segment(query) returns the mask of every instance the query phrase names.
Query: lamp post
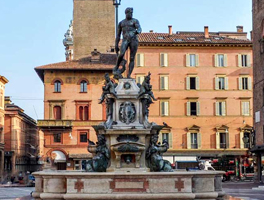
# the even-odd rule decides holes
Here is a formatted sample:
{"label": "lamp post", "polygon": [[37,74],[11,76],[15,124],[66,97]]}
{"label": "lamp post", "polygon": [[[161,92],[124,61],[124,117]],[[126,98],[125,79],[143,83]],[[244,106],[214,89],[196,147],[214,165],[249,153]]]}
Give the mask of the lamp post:
{"label": "lamp post", "polygon": [[121,5],[121,0],[113,0],[113,5],[115,6],[116,10],[116,35],[117,37],[118,25],[118,6]]}

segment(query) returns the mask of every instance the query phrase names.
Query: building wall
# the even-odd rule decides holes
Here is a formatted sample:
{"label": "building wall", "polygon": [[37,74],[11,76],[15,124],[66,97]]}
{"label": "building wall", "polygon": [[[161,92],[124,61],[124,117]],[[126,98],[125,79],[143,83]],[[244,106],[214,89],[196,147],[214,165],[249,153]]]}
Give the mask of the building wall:
{"label": "building wall", "polygon": [[115,10],[112,0],[74,0],[73,23],[74,47],[74,59],[78,59],[89,55],[95,49],[102,53],[104,53],[110,50],[110,46],[114,46],[115,32]]}
{"label": "building wall", "polygon": [[264,63],[264,50],[263,52],[264,47],[263,38],[264,34],[263,30],[264,26],[263,19],[264,21],[264,1],[262,0],[253,0],[253,41],[254,63],[254,113],[256,113],[256,115],[260,117],[260,121],[256,121],[256,116],[254,116],[255,127],[256,135],[256,144],[259,145],[263,145],[264,141],[264,126],[263,128],[264,120],[264,115],[263,111],[264,101],[264,89],[263,91],[264,85],[264,71],[263,67]]}
{"label": "building wall", "polygon": [[[252,78],[252,67],[238,67],[238,54],[249,54],[252,62],[252,48],[246,48],[193,48],[139,47],[138,54],[144,54],[144,67],[135,67],[134,74],[134,79],[138,75],[146,75],[150,70],[151,74],[151,82],[154,94],[159,100],[150,106],[150,121],[160,124],[165,121],[171,127],[172,139],[172,147],[171,152],[180,153],[179,150],[187,148],[187,128],[196,125],[200,127],[201,138],[202,142],[201,147],[202,150],[209,150],[209,153],[215,151],[216,147],[216,127],[224,125],[229,126],[229,149],[234,151],[240,148],[241,141],[239,128],[243,128],[247,124],[252,126],[252,110],[253,106],[252,97],[252,90],[239,90],[238,80],[241,75],[247,75]],[[195,97],[200,103],[200,116],[186,116],[186,103],[190,97]],[[200,90],[186,90],[186,76],[193,75],[200,77]],[[220,74],[228,77],[229,86],[228,90],[215,90],[215,77]],[[226,116],[215,116],[215,103],[220,96],[224,98],[226,102]],[[214,55],[218,53],[227,54],[228,67],[214,67]],[[199,67],[186,67],[186,54],[199,54]],[[160,109],[160,102],[166,98],[169,102],[169,116],[161,116]],[[246,98],[250,103],[250,116],[242,116],[241,109],[241,102]],[[167,75],[169,78],[169,90],[160,90],[160,76]],[[168,53],[168,67],[160,67],[160,53]]]}

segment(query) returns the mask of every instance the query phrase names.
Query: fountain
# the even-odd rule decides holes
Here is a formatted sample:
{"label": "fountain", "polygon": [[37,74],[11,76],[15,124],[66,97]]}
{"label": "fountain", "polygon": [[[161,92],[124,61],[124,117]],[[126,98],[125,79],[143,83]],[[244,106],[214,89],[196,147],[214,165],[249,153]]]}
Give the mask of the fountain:
{"label": "fountain", "polygon": [[[167,124],[159,125],[148,121],[149,107],[156,99],[152,91],[151,80],[151,72],[146,76],[142,84],[137,84],[131,76],[134,66],[134,59],[138,45],[137,34],[141,34],[141,28],[137,19],[132,18],[133,8],[126,8],[126,19],[119,23],[117,39],[116,40],[116,51],[119,52],[118,46],[121,34],[123,31],[123,37],[120,55],[118,56],[117,63],[113,70],[114,78],[118,79],[118,84],[112,81],[109,75],[105,73],[105,84],[102,89],[103,91],[99,103],[105,102],[107,106],[107,119],[104,123],[94,126],[98,139],[97,144],[89,140],[88,151],[93,154],[93,159],[87,161],[86,171],[49,171],[35,172],[36,188],[32,196],[38,200],[44,200],[48,199],[57,200],[73,199],[92,200],[99,199],[104,200],[111,199],[134,200],[138,199],[143,200],[152,200],[157,199],[161,200],[184,199],[222,199],[224,195],[221,180],[222,172],[208,171],[200,171],[190,172],[173,170],[170,163],[162,158],[162,154],[166,152],[169,147],[168,140],[163,140],[162,144],[158,142],[159,133]],[[123,77],[123,73],[126,69],[124,55],[128,47],[130,48],[130,61],[127,79]],[[118,68],[122,65],[122,69]]]}

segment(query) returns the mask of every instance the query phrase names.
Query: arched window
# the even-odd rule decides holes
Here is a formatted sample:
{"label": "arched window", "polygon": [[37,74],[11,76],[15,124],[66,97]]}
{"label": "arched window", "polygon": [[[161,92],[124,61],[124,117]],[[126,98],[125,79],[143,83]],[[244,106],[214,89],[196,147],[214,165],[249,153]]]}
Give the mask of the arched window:
{"label": "arched window", "polygon": [[54,83],[54,92],[61,92],[61,82],[58,80],[57,79]]}
{"label": "arched window", "polygon": [[57,120],[61,120],[61,107],[59,106],[54,106],[53,109],[54,119]]}
{"label": "arched window", "polygon": [[80,92],[84,92],[83,93],[87,92],[87,83],[84,79],[82,82],[81,80],[80,87]]}
{"label": "arched window", "polygon": [[82,120],[83,120],[83,107],[81,105],[79,108],[79,119]]}

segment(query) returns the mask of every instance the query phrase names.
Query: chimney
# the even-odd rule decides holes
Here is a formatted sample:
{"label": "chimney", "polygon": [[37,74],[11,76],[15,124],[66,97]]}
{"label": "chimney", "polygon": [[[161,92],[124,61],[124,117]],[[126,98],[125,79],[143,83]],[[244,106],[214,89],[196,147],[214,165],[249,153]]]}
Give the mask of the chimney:
{"label": "chimney", "polygon": [[152,33],[155,31],[151,30],[148,32]]}
{"label": "chimney", "polygon": [[238,34],[239,33],[243,33],[243,26],[238,26],[236,27],[237,29]]}
{"label": "chimney", "polygon": [[205,38],[209,38],[209,27],[208,26],[204,26],[204,34]]}
{"label": "chimney", "polygon": [[172,35],[172,25],[170,25],[168,26],[169,30],[169,35]]}
{"label": "chimney", "polygon": [[11,104],[12,100],[11,102],[11,97],[9,96],[5,96],[5,104]]}
{"label": "chimney", "polygon": [[96,50],[98,49],[94,49],[93,53],[92,51],[91,54],[91,62],[99,62],[101,57],[101,53]]}

